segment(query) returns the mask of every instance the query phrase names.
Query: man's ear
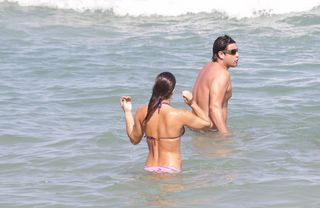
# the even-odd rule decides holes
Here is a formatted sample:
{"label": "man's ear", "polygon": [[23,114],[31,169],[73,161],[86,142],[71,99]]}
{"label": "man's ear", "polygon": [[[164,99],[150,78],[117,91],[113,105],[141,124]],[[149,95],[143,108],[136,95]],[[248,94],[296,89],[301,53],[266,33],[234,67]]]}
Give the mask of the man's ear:
{"label": "man's ear", "polygon": [[223,60],[225,56],[225,54],[221,51],[219,51],[218,54],[218,58]]}

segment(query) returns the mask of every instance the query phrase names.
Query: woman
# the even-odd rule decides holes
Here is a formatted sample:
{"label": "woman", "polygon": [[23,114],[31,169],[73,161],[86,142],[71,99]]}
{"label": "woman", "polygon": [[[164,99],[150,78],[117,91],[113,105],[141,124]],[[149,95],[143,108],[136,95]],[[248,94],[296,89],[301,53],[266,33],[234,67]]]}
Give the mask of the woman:
{"label": "woman", "polygon": [[132,106],[131,97],[127,96],[121,96],[120,103],[125,113],[126,127],[127,134],[132,144],[138,144],[141,140],[144,134],[146,135],[149,152],[145,165],[145,170],[153,172],[160,172],[177,173],[181,171],[180,138],[184,133],[184,126],[195,129],[210,128],[211,124],[210,120],[192,99],[192,94],[188,91],[183,91],[183,96],[185,103],[191,107],[194,113],[181,109],[177,109],[171,106],[171,98],[175,87],[176,81],[174,75],[169,72],[163,72],[156,77],[151,98],[148,105],[138,107],[134,118],[132,114]]}

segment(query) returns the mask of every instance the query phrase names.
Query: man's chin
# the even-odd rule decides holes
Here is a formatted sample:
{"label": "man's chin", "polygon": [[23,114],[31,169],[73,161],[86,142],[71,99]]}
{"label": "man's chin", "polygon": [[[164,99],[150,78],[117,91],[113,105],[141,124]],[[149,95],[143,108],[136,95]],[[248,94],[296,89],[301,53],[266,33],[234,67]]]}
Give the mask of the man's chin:
{"label": "man's chin", "polygon": [[234,67],[238,66],[238,60],[234,62],[232,67]]}

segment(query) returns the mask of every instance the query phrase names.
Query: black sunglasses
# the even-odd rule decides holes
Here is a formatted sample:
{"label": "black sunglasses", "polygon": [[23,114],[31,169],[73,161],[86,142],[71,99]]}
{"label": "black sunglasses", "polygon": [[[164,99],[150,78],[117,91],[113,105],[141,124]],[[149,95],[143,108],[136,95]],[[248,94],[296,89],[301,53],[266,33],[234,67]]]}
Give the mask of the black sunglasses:
{"label": "black sunglasses", "polygon": [[222,50],[223,53],[231,55],[236,55],[236,54],[238,51],[238,49],[234,49],[230,50]]}

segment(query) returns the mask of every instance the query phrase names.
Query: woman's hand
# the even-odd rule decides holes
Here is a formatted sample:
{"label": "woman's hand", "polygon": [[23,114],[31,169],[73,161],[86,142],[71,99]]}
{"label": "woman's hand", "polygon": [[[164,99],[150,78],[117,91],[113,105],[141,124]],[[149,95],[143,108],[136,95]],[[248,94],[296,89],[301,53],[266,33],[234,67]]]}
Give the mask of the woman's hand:
{"label": "woman's hand", "polygon": [[193,100],[193,96],[191,92],[186,90],[184,90],[183,92],[182,90],[182,95],[185,103],[190,106],[192,104]]}
{"label": "woman's hand", "polygon": [[131,112],[132,108],[132,98],[129,96],[122,96],[120,99],[120,104],[124,112]]}

